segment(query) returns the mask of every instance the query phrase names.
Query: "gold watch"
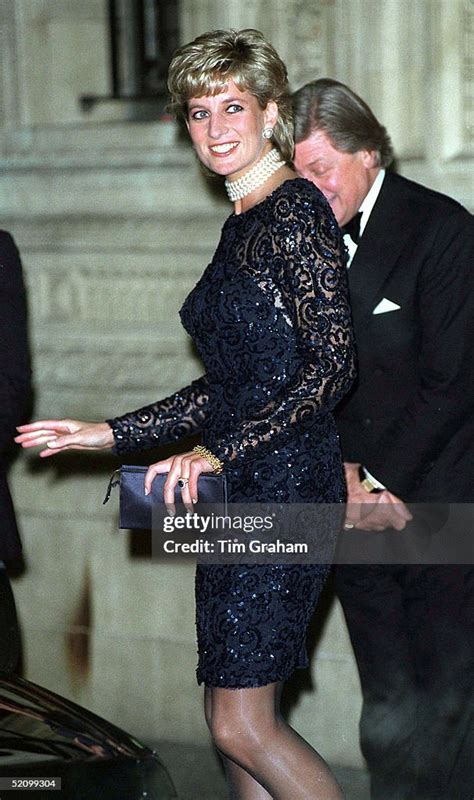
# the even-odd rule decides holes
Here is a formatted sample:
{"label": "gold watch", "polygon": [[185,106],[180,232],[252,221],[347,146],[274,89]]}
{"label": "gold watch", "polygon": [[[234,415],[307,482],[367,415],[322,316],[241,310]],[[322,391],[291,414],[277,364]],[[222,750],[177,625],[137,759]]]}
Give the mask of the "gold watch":
{"label": "gold watch", "polygon": [[367,477],[365,477],[361,482],[361,486],[362,486],[364,490],[370,493],[376,491],[378,491],[378,487]]}

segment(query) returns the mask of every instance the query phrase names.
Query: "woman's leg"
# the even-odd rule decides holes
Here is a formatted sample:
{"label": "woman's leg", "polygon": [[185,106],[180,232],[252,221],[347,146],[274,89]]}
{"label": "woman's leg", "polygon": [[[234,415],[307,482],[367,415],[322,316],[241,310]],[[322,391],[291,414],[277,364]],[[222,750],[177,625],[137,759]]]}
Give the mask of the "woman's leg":
{"label": "woman's leg", "polygon": [[[207,714],[208,723],[216,746],[226,758],[227,773],[230,780],[233,800],[265,800],[268,795],[275,800],[343,800],[343,795],[335,779],[324,761],[280,716],[279,707],[281,684],[275,683],[262,687],[246,689],[230,689],[216,688],[208,689]],[[232,762],[254,778],[255,787],[251,782],[245,782],[241,773],[227,763]],[[266,790],[267,795],[261,793],[262,788]]]}
{"label": "woman's leg", "polygon": [[[224,767],[227,781],[230,792],[229,796],[230,800],[272,800],[271,796],[247,771],[220,752]],[[212,689],[206,687],[205,692],[205,710],[206,720],[209,728],[211,731],[212,707]]]}
{"label": "woman's leg", "polygon": [[272,800],[272,797],[261,784],[250,775],[245,769],[229,759],[226,756],[222,755],[229,792],[229,800]]}

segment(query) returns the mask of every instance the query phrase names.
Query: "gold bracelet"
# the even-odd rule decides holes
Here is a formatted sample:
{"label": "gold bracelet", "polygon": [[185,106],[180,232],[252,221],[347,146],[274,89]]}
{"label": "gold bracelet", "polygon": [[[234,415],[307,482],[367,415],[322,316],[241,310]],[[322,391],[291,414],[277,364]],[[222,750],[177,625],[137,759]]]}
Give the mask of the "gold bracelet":
{"label": "gold bracelet", "polygon": [[214,473],[218,474],[222,473],[223,469],[223,462],[209,450],[205,447],[201,445],[198,445],[193,448],[193,451],[197,453],[206,460],[213,468]]}

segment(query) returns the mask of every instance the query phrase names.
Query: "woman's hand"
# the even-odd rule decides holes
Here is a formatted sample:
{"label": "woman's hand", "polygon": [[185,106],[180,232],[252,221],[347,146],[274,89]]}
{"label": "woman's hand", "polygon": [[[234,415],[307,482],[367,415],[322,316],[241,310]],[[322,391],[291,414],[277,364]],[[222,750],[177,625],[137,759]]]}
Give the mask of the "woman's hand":
{"label": "woman's hand", "polygon": [[111,448],[114,443],[112,430],[108,423],[85,422],[71,419],[64,419],[60,420],[43,420],[23,425],[17,427],[19,435],[15,437],[15,442],[26,448],[46,445],[46,449],[42,450],[39,454],[42,458],[48,457],[65,450],[99,450]]}
{"label": "woman's hand", "polygon": [[148,469],[145,478],[145,494],[150,494],[153,480],[157,474],[168,473],[168,477],[164,485],[164,501],[169,514],[173,515],[177,512],[174,501],[175,493],[175,488],[179,480],[183,481],[183,486],[180,486],[183,503],[189,512],[193,512],[193,506],[198,500],[198,478],[201,473],[211,473],[215,471],[207,460],[194,451],[189,451],[152,464]]}

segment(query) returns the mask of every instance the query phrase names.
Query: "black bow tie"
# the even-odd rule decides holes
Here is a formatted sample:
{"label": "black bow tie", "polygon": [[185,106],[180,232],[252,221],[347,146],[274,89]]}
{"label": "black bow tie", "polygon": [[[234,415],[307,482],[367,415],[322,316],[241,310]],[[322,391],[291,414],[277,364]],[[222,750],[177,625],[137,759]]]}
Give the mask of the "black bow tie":
{"label": "black bow tie", "polygon": [[360,223],[362,215],[362,212],[358,212],[355,216],[348,221],[341,229],[342,229],[343,234],[348,234],[356,245],[359,241],[360,235]]}

